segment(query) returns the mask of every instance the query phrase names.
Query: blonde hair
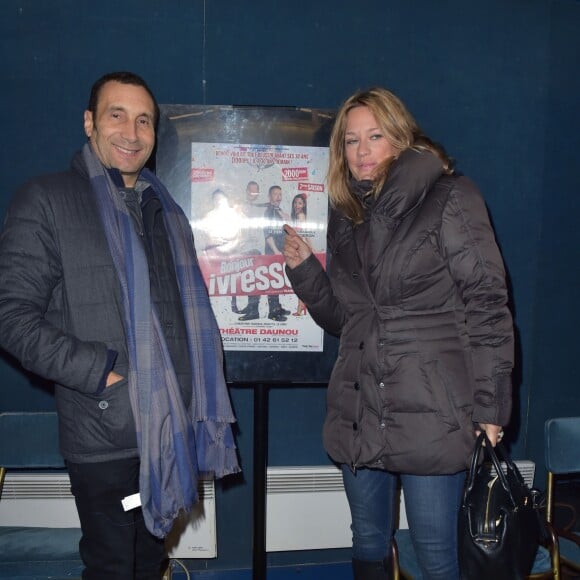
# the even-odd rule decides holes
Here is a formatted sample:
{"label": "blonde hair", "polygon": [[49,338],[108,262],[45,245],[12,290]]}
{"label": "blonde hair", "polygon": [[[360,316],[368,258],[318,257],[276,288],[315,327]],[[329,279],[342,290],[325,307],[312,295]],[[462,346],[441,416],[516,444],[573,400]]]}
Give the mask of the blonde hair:
{"label": "blonde hair", "polygon": [[[453,173],[452,162],[442,147],[424,135],[411,114],[399,98],[384,88],[372,88],[367,90],[357,92],[346,100],[338,111],[330,139],[330,149],[328,178],[329,196],[331,205],[357,224],[363,222],[363,208],[360,202],[351,192],[349,187],[351,175],[347,162],[345,148],[345,138],[347,115],[353,109],[359,107],[367,107],[375,118],[379,127],[398,154],[410,148],[420,151],[428,151],[438,156],[441,160],[444,171],[448,174]],[[374,183],[372,194],[376,195],[381,188],[387,176],[389,166],[393,159],[389,157],[378,170]]]}

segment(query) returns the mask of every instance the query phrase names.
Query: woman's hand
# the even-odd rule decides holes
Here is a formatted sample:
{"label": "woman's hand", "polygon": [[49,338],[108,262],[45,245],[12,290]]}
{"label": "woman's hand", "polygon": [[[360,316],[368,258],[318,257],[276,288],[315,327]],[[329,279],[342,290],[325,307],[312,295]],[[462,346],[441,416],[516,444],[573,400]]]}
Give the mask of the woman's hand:
{"label": "woman's hand", "polygon": [[504,434],[503,429],[501,426],[490,424],[480,423],[479,426],[481,428],[476,430],[476,434],[478,437],[482,430],[485,432],[493,447],[502,439]]}
{"label": "woman's hand", "polygon": [[292,227],[286,224],[283,227],[286,234],[284,244],[284,248],[283,252],[287,266],[291,269],[295,268],[308,258],[312,253],[310,246],[305,241]]}

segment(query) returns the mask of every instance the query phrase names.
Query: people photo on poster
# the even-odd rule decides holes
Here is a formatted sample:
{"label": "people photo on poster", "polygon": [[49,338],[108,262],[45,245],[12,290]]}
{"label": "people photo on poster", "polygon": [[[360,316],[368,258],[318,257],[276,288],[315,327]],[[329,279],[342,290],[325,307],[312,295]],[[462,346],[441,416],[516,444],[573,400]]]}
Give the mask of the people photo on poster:
{"label": "people photo on poster", "polygon": [[323,332],[311,318],[305,307],[293,292],[285,273],[282,251],[284,238],[283,225],[287,223],[298,229],[324,267],[326,259],[326,228],[328,213],[326,178],[329,150],[325,147],[191,142],[191,191],[189,213],[200,265],[220,329],[225,350],[250,351],[323,351]]}

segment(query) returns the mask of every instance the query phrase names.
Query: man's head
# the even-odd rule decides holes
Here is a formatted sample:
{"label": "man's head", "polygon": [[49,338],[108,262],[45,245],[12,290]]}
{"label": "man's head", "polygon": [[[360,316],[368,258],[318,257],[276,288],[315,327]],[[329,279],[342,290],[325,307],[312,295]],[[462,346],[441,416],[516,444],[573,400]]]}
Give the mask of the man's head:
{"label": "man's head", "polygon": [[246,196],[249,201],[254,201],[258,198],[259,194],[259,186],[257,182],[255,181],[249,181],[246,188]]}
{"label": "man's head", "polygon": [[212,192],[212,199],[213,205],[215,209],[229,207],[229,203],[227,194],[221,189],[217,189]]}
{"label": "man's head", "polygon": [[159,115],[157,102],[143,79],[133,73],[119,72],[103,76],[92,87],[88,108],[84,114],[84,128],[94,152],[105,167],[119,169],[126,187],[133,187],[140,172],[152,153],[155,143],[155,126]]}
{"label": "man's head", "polygon": [[269,194],[268,192],[270,204],[276,207],[280,206],[282,199],[282,190],[280,186],[274,185],[269,188]]}

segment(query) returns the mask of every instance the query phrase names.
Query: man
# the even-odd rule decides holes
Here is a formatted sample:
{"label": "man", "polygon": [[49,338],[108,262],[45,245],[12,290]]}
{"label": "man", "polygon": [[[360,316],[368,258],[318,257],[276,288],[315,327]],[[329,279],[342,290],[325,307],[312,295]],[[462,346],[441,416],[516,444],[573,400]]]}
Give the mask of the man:
{"label": "man", "polygon": [[[262,253],[260,249],[263,244],[263,233],[264,209],[268,204],[256,202],[260,193],[259,184],[255,181],[249,181],[246,187],[246,197],[240,208],[244,220],[244,224],[239,251],[243,255],[259,255]],[[255,295],[249,295],[247,305],[239,311],[237,308],[236,296],[232,297],[232,310],[240,314],[239,321],[251,321],[259,318],[259,310],[260,294]]]}
{"label": "man", "polygon": [[[189,510],[197,498],[197,472],[206,470],[220,476],[238,470],[230,424],[233,419],[223,376],[219,335],[193,249],[193,241],[186,217],[156,177],[144,167],[154,149],[158,104],[144,81],[133,73],[106,74],[93,85],[83,124],[89,142],[76,154],[68,171],[34,179],[22,187],[11,204],[0,239],[0,346],[16,357],[26,369],[55,382],[61,451],[66,460],[82,529],[80,552],[85,565],[84,580],[159,580],[167,561],[163,541],[178,511]],[[216,453],[212,434],[225,443]]]}
{"label": "man", "polygon": [[202,228],[207,239],[204,251],[206,255],[217,257],[229,256],[235,249],[239,242],[240,218],[238,213],[230,206],[227,194],[221,189],[217,189],[212,192],[212,200],[213,208],[204,217],[202,221]]}
{"label": "man", "polygon": [[[274,185],[269,188],[269,204],[266,209],[264,216],[266,220],[266,226],[264,230],[265,240],[265,255],[281,255],[284,244],[284,232],[282,228],[283,224],[288,221],[289,217],[280,207],[282,199],[282,190],[280,186]],[[282,322],[286,321],[290,311],[282,308],[278,294],[269,294],[268,299],[269,311],[268,318],[273,321]]]}

